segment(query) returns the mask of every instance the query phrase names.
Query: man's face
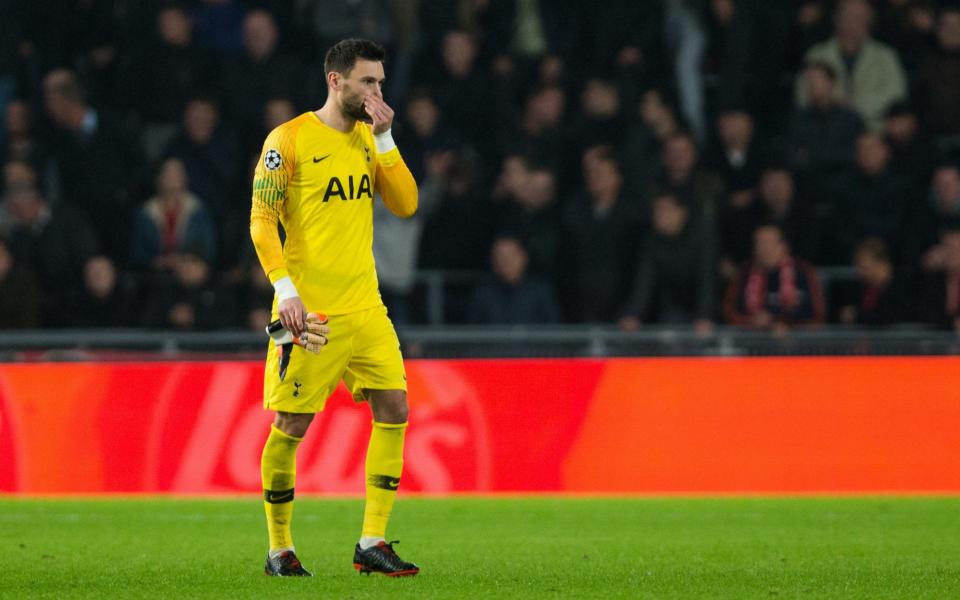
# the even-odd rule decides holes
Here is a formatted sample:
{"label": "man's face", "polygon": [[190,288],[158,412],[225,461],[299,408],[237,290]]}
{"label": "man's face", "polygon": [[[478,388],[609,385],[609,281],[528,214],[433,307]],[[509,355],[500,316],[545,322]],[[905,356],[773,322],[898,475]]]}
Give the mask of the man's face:
{"label": "man's face", "polygon": [[872,17],[872,7],[864,0],[852,0],[843,4],[837,15],[836,22],[836,33],[839,38],[846,39],[856,43],[861,43],[869,37]]}
{"label": "man's face", "polygon": [[877,135],[868,134],[860,137],[857,142],[857,161],[860,168],[863,172],[869,175],[875,175],[881,173],[886,167],[889,161],[890,155],[889,149],[885,142]]}
{"label": "man's face", "polygon": [[593,197],[598,198],[614,197],[618,196],[621,188],[622,180],[621,176],[615,163],[608,160],[599,160],[586,174],[588,190]]}
{"label": "man's face", "polygon": [[883,277],[882,275],[888,263],[877,257],[872,252],[865,250],[860,250],[855,255],[854,260],[854,264],[858,274],[861,279],[869,283],[874,283],[880,281]]}
{"label": "man's face", "polygon": [[782,169],[771,169],[762,174],[759,184],[759,191],[762,200],[771,207],[782,208],[789,206],[793,199],[794,193],[794,182],[790,172]]}
{"label": "man's face", "polygon": [[753,122],[751,117],[748,113],[741,111],[732,111],[721,114],[717,123],[719,136],[724,143],[729,145],[746,144],[751,139],[753,131]]}
{"label": "man's face", "polygon": [[664,163],[669,171],[682,173],[689,173],[695,165],[697,160],[697,149],[690,138],[683,136],[678,136],[670,140],[667,144],[664,150]]}
{"label": "man's face", "polygon": [[652,220],[655,231],[663,237],[672,238],[678,236],[682,232],[687,221],[687,209],[679,203],[676,198],[669,196],[664,196],[654,201],[652,212]]}
{"label": "man's face", "polygon": [[515,240],[506,238],[497,240],[492,247],[491,255],[492,269],[499,279],[511,285],[515,285],[521,281],[524,275],[528,260],[526,250]]}
{"label": "man's face", "polygon": [[521,202],[530,210],[540,210],[551,204],[555,195],[555,182],[553,174],[547,170],[536,170],[530,172],[526,178],[526,184],[523,193],[519,194]]}
{"label": "man's face", "polygon": [[157,191],[162,195],[176,195],[185,192],[187,188],[187,174],[183,164],[179,159],[169,159],[163,163],[157,179]]}
{"label": "man's face", "polygon": [[419,136],[426,137],[430,135],[436,130],[436,126],[439,118],[439,109],[430,97],[421,97],[414,100],[408,105],[406,113],[407,119]]}
{"label": "man's face", "polygon": [[84,270],[84,279],[85,285],[89,293],[96,298],[100,299],[104,299],[110,296],[114,289],[116,284],[116,270],[112,262],[107,258],[101,256],[89,259],[85,265]]}
{"label": "man's face", "polygon": [[756,261],[762,268],[770,270],[776,268],[786,256],[786,246],[781,233],[778,229],[771,227],[761,227],[754,233],[754,256]]}
{"label": "man's face", "polygon": [[807,94],[812,104],[819,106],[825,105],[832,102],[834,93],[834,81],[820,68],[808,68],[805,72],[805,82]]}
{"label": "man's face", "polygon": [[61,69],[57,69],[47,74],[44,79],[42,85],[43,95],[45,108],[48,114],[54,122],[60,125],[68,125],[70,122],[70,112],[72,105],[71,101],[60,91],[62,86],[69,84],[71,76],[68,71]]}
{"label": "man's face", "polygon": [[262,60],[269,57],[276,48],[278,36],[277,28],[271,16],[266,11],[256,10],[248,14],[244,20],[243,27],[243,43],[248,55],[257,60]]}
{"label": "man's face", "polygon": [[910,113],[897,114],[886,119],[886,132],[889,138],[898,143],[907,143],[914,137],[918,127],[916,116]]}
{"label": "man's face", "polygon": [[185,47],[191,42],[192,26],[190,19],[183,11],[178,8],[168,8],[161,11],[157,17],[157,30],[162,40],[170,46],[179,47]]}
{"label": "man's face", "polygon": [[191,140],[197,143],[206,143],[212,138],[218,122],[218,113],[216,107],[212,104],[204,100],[194,100],[187,104],[184,115],[184,122],[186,133]]}
{"label": "man's face", "polygon": [[382,62],[362,59],[357,59],[355,66],[345,75],[339,73],[337,77],[338,85],[334,89],[338,92],[340,109],[347,116],[364,122],[371,123],[371,119],[364,109],[364,102],[367,97],[372,96],[382,99],[382,85],[385,79],[384,69]]}
{"label": "man's face", "polygon": [[453,74],[462,77],[469,73],[472,68],[478,50],[473,40],[468,34],[458,31],[453,31],[446,34],[443,39],[442,52],[442,60],[449,71]]}
{"label": "man's face", "polygon": [[938,41],[942,49],[949,52],[955,52],[960,50],[960,11],[950,11],[943,14],[938,25],[937,34]]}
{"label": "man's face", "polygon": [[958,202],[960,202],[960,170],[953,167],[945,167],[936,171],[933,181],[933,191],[938,206],[945,211],[951,211],[956,210]]}
{"label": "man's face", "polygon": [[6,195],[5,204],[7,211],[14,221],[22,225],[29,225],[35,222],[41,214],[43,203],[37,191],[31,187],[20,187],[20,188],[8,191]]}
{"label": "man's face", "polygon": [[619,109],[619,94],[616,87],[608,82],[600,80],[590,80],[585,87],[581,97],[581,102],[585,113],[593,117],[604,118],[615,116]]}

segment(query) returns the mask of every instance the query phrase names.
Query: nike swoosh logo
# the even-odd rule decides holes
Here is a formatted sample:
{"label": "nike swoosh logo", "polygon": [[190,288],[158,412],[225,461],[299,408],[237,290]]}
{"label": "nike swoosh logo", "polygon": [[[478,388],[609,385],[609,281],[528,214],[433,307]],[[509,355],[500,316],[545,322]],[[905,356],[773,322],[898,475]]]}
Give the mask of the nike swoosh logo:
{"label": "nike swoosh logo", "polygon": [[316,163],[318,163],[322,161],[330,156],[330,154],[318,158],[316,157],[313,158],[313,162]]}
{"label": "nike swoosh logo", "polygon": [[399,484],[399,480],[392,480],[388,482],[388,486],[392,488],[397,488]]}

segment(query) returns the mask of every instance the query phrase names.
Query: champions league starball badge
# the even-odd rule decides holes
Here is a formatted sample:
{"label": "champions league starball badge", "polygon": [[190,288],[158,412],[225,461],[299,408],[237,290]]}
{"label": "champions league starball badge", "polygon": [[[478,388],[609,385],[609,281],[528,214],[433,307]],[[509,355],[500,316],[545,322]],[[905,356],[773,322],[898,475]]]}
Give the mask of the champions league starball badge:
{"label": "champions league starball badge", "polygon": [[282,157],[278,150],[273,149],[268,150],[264,156],[264,165],[267,170],[272,171],[279,169],[282,164]]}

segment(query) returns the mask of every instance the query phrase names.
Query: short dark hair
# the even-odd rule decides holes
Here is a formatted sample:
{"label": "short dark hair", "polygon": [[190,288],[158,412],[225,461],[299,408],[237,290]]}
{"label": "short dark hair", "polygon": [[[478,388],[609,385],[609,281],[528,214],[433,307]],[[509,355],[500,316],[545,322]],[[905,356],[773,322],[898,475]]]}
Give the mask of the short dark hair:
{"label": "short dark hair", "polygon": [[332,72],[336,72],[346,75],[352,70],[358,59],[385,62],[386,52],[382,46],[372,41],[364,39],[352,38],[340,41],[330,48],[325,55],[324,66],[325,76]]}

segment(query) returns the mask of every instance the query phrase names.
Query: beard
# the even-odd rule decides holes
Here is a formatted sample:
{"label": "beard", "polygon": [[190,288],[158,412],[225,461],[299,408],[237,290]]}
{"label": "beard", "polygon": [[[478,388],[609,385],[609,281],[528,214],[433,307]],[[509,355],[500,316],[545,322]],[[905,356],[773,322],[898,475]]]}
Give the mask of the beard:
{"label": "beard", "polygon": [[372,123],[372,119],[364,109],[363,100],[359,98],[353,101],[344,100],[341,109],[344,114],[354,119],[367,123]]}

